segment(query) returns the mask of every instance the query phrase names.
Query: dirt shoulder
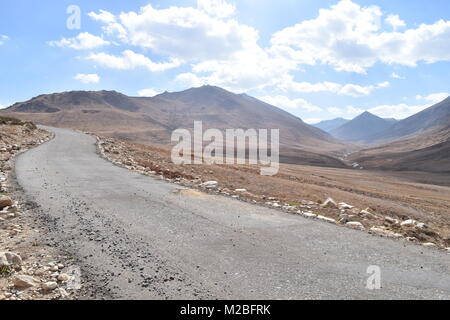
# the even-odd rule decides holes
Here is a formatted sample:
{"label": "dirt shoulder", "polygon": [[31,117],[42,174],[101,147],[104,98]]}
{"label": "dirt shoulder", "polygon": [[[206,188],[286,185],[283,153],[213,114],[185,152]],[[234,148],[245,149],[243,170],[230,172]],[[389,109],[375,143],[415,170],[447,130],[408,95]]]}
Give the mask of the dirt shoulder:
{"label": "dirt shoulder", "polygon": [[14,160],[19,154],[39,145],[53,138],[49,132],[36,128],[32,123],[0,117],[0,253],[0,300],[38,300],[71,299],[75,297],[75,291],[70,290],[71,285],[76,286],[75,275],[76,269],[70,267],[68,257],[61,256],[59,252],[46,244],[46,231],[35,215],[35,208],[31,202],[25,200],[14,178]]}
{"label": "dirt shoulder", "polygon": [[264,177],[260,175],[258,167],[245,165],[207,165],[193,166],[173,164],[170,159],[170,151],[163,148],[127,142],[111,138],[99,137],[99,151],[101,155],[116,164],[146,175],[157,176],[178,184],[259,204],[331,223],[368,232],[376,235],[409,241],[428,247],[433,247],[450,251],[450,225],[449,221],[450,187],[421,183],[409,178],[414,173],[408,173],[405,177],[389,175],[388,173],[359,170],[323,168],[298,165],[281,165],[280,172],[274,177]]}

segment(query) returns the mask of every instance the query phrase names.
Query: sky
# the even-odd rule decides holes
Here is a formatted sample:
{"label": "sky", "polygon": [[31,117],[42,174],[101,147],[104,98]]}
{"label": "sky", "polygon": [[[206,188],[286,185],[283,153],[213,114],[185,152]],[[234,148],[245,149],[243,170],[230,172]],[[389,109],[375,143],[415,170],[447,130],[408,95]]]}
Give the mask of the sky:
{"label": "sky", "polygon": [[42,94],[74,90],[115,90],[131,96],[152,96],[165,91],[178,91],[207,84],[219,86],[236,93],[246,93],[283,109],[310,123],[338,117],[352,118],[365,111],[369,111],[381,117],[403,119],[449,96],[450,54],[450,1],[443,0],[407,0],[182,0],[176,1],[136,0],[132,1],[110,0],[40,0],[1,0],[0,5],[0,108]]}

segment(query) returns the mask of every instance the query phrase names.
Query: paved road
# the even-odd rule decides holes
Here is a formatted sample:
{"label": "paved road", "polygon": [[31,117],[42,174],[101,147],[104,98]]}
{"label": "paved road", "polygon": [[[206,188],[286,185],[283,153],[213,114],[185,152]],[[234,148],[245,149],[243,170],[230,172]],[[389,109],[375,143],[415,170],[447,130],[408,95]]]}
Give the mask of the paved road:
{"label": "paved road", "polygon": [[[137,174],[113,165],[96,154],[95,138],[81,133],[62,129],[49,129],[56,133],[55,139],[20,156],[16,164],[17,179],[28,197],[42,208],[42,218],[51,228],[49,240],[70,252],[78,259],[85,283],[96,288],[96,298],[167,299],[185,298],[190,299],[216,298],[235,299],[353,299],[382,298],[393,299],[450,298],[450,255],[438,251],[378,237],[364,233],[245,203],[224,197],[192,192],[180,186]],[[374,264],[381,268],[381,290],[366,289],[367,267]]]}

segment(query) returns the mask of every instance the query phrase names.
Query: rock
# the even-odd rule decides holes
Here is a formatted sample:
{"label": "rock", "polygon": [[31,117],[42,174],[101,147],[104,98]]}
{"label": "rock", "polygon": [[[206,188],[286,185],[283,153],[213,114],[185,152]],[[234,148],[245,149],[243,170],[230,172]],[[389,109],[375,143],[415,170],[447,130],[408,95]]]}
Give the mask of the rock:
{"label": "rock", "polygon": [[217,187],[218,186],[218,182],[216,181],[208,181],[206,182],[201,184],[201,186],[205,187],[209,189],[212,189]]}
{"label": "rock", "polygon": [[235,189],[235,192],[244,193],[248,191],[245,189]]}
{"label": "rock", "polygon": [[344,202],[340,202],[342,203],[339,203],[339,209],[349,210],[354,208],[354,206],[352,206]]}
{"label": "rock", "polygon": [[317,216],[317,215],[311,212],[302,212],[302,215],[309,218],[316,218]]}
{"label": "rock", "polygon": [[22,260],[20,256],[18,254],[7,252],[0,252],[0,266],[19,265],[23,264],[22,263]]}
{"label": "rock", "polygon": [[362,223],[354,221],[346,223],[346,225],[352,228],[361,230],[365,230],[365,229]]}
{"label": "rock", "polygon": [[429,227],[424,223],[418,223],[417,222],[416,227],[420,229],[425,229]]}
{"label": "rock", "polygon": [[408,219],[408,220],[402,222],[401,225],[402,226],[415,226],[417,222],[417,221],[412,219]]}
{"label": "rock", "polygon": [[318,214],[317,219],[325,221],[330,223],[334,223],[335,225],[336,221],[335,219],[334,219],[319,215]]}
{"label": "rock", "polygon": [[58,266],[54,265],[56,266],[53,266],[49,269],[52,271],[58,271],[59,270]]}
{"label": "rock", "polygon": [[23,289],[37,286],[39,282],[34,278],[30,276],[24,275],[17,275],[12,278],[12,281],[15,287],[19,288],[23,288]]}
{"label": "rock", "polygon": [[6,207],[9,207],[13,205],[13,202],[11,198],[7,196],[0,196],[0,210]]}
{"label": "rock", "polygon": [[388,237],[393,238],[401,238],[404,236],[398,233],[378,227],[373,227],[369,230],[372,232],[379,235]]}
{"label": "rock", "polygon": [[412,242],[416,242],[419,240],[415,237],[406,237],[406,240]]}
{"label": "rock", "polygon": [[0,295],[0,301],[4,300],[7,298],[3,295]]}
{"label": "rock", "polygon": [[41,286],[44,291],[51,291],[57,288],[58,286],[59,285],[55,282],[52,281],[48,282],[45,283],[41,285],[43,286]]}
{"label": "rock", "polygon": [[59,287],[58,292],[61,298],[65,299],[69,297],[69,293],[66,292],[68,291],[64,290],[66,289],[60,288]]}
{"label": "rock", "polygon": [[386,216],[385,219],[385,221],[391,224],[398,224],[399,222],[398,220],[388,216]]}
{"label": "rock", "polygon": [[444,249],[446,250],[446,251],[450,253],[450,247]]}
{"label": "rock", "polygon": [[437,245],[433,243],[429,242],[430,243],[423,243],[422,245],[426,247],[436,247]]}
{"label": "rock", "polygon": [[65,266],[64,265],[60,263],[61,264],[56,265],[58,266],[58,269],[63,269]]}
{"label": "rock", "polygon": [[331,198],[327,198],[323,204],[322,203],[321,207],[326,208],[330,208],[337,209],[338,207],[337,203]]}
{"label": "rock", "polygon": [[67,274],[61,273],[63,274],[59,274],[57,278],[58,281],[64,282],[68,281],[71,277]]}

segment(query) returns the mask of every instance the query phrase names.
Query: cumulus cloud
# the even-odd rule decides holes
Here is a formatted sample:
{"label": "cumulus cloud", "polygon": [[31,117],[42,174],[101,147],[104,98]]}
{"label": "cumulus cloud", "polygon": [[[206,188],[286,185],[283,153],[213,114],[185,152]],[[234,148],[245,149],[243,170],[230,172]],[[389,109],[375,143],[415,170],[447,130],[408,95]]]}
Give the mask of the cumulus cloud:
{"label": "cumulus cloud", "polygon": [[111,44],[102,38],[91,34],[87,32],[78,34],[76,37],[70,38],[63,38],[58,41],[51,41],[47,43],[51,46],[60,47],[65,47],[77,50],[91,50],[103,46]]}
{"label": "cumulus cloud", "polygon": [[[273,46],[278,50],[300,57],[305,61],[311,61],[311,64],[320,63],[332,66],[335,70],[352,72],[363,73],[378,62],[411,66],[415,66],[421,61],[428,63],[450,60],[450,21],[440,20],[433,24],[423,24],[414,29],[408,29],[403,32],[383,32],[381,21],[383,14],[380,8],[376,6],[363,7],[349,0],[343,0],[329,9],[321,9],[317,18],[310,20],[304,21],[294,26],[286,28],[274,34],[271,41]],[[386,18],[391,24],[395,24],[397,28],[403,26],[404,22],[397,16],[391,15]]]}
{"label": "cumulus cloud", "polygon": [[197,3],[197,7],[201,10],[205,12],[209,15],[214,16],[220,18],[224,18],[232,16],[236,11],[236,10],[235,6],[222,0],[198,0]]}
{"label": "cumulus cloud", "polygon": [[159,93],[153,89],[149,88],[148,89],[144,89],[140,90],[137,92],[139,96],[144,97],[152,97],[157,95]]}
{"label": "cumulus cloud", "polygon": [[401,19],[400,19],[399,15],[398,15],[390,14],[392,15],[388,15],[388,16],[385,20],[385,22],[392,26],[395,32],[398,28],[405,27],[406,27],[406,23]]}
{"label": "cumulus cloud", "polygon": [[427,108],[430,105],[416,105],[400,104],[395,105],[382,105],[371,108],[368,111],[380,117],[385,118],[389,118],[402,119],[406,118]]}
{"label": "cumulus cloud", "polygon": [[78,74],[74,76],[74,79],[79,81],[85,84],[95,84],[100,82],[100,77],[96,74]]}
{"label": "cumulus cloud", "polygon": [[153,61],[147,57],[141,54],[136,53],[130,50],[123,51],[121,56],[117,56],[104,53],[93,53],[89,55],[86,59],[93,61],[101,66],[113,69],[122,70],[132,70],[138,68],[145,68],[152,72],[158,72],[170,69],[177,67],[181,64],[181,61],[174,59],[169,62],[157,63]]}
{"label": "cumulus cloud", "polygon": [[233,18],[222,19],[230,16],[234,11],[234,7],[223,1],[203,1],[198,1],[198,8],[172,6],[166,9],[156,9],[150,4],[141,8],[139,12],[132,11],[115,16],[111,13],[103,10],[98,14],[93,12],[89,13],[90,17],[104,24],[104,31],[110,34],[115,34],[125,43],[149,49],[156,53],[184,60],[197,60],[225,58],[238,51],[243,50],[254,45],[258,39],[258,32],[253,28],[239,23]]}
{"label": "cumulus cloud", "polygon": [[388,82],[383,82],[376,85],[362,86],[354,84],[341,84],[333,82],[322,82],[318,83],[302,82],[296,82],[292,80],[292,77],[285,77],[285,79],[280,83],[279,87],[284,90],[289,90],[294,92],[305,93],[310,93],[327,92],[355,97],[359,97],[366,96],[370,95],[374,90],[388,87],[391,84]]}
{"label": "cumulus cloud", "polygon": [[445,92],[441,93],[436,93],[430,94],[426,96],[417,95],[416,98],[416,99],[420,101],[424,101],[428,103],[435,104],[440,102],[444,100],[450,96],[450,94]]}
{"label": "cumulus cloud", "polygon": [[300,98],[296,99],[291,99],[285,96],[278,95],[276,96],[265,96],[259,97],[259,99],[269,104],[279,107],[279,108],[291,111],[298,109],[309,112],[319,111],[323,110],[320,107],[316,106],[305,100]]}

